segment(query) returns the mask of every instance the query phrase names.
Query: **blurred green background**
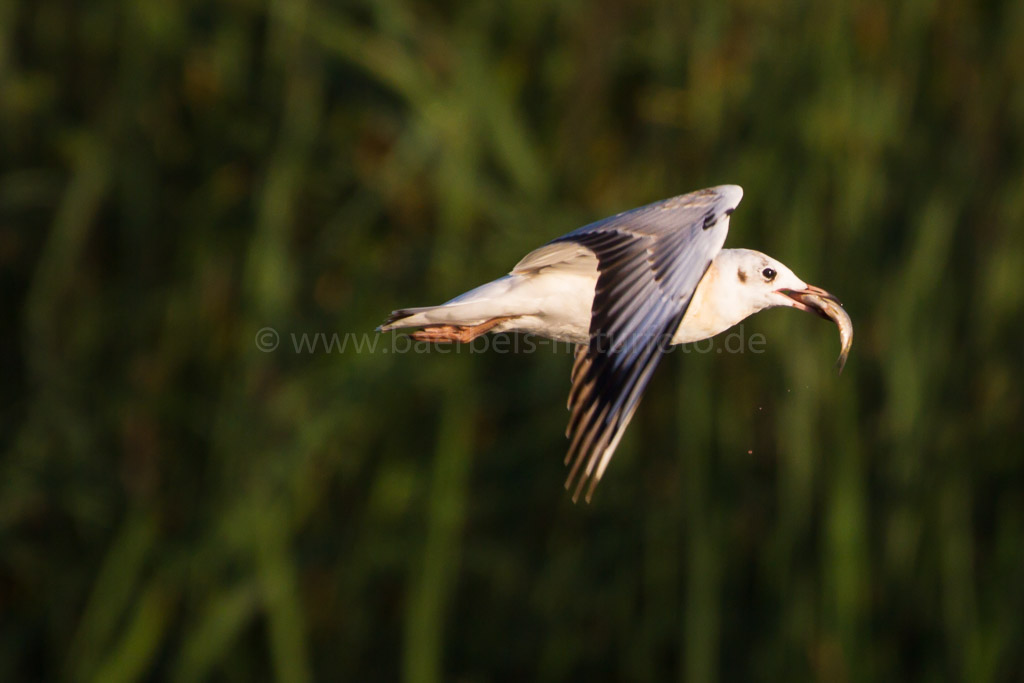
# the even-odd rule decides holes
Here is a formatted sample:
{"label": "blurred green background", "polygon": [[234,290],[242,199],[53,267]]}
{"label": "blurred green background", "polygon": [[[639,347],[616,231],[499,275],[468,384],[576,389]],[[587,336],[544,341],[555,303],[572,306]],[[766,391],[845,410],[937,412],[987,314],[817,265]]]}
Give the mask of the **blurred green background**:
{"label": "blurred green background", "polygon": [[[0,680],[456,681],[1024,681],[1024,322],[1024,2],[842,0],[835,2],[571,0],[555,3],[270,0],[10,1],[0,3],[0,351]],[[762,354],[671,354],[662,365],[592,504],[573,505],[563,490],[568,352],[398,353],[403,338],[371,332],[393,308],[439,302],[508,271],[525,252],[577,226],[641,204],[722,182],[746,188],[727,244],[763,250],[842,298],[857,327],[846,373],[835,376],[836,328],[790,310],[759,314],[743,327],[768,339]],[[348,335],[377,347],[299,349],[295,341],[316,333]],[[280,335],[276,351],[259,351],[266,338],[268,326]]]}

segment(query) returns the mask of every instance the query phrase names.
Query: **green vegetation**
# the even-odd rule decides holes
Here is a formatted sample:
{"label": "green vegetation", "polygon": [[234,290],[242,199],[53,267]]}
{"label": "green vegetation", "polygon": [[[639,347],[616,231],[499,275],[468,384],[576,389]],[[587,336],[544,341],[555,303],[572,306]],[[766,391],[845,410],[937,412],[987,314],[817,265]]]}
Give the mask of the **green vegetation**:
{"label": "green vegetation", "polygon": [[[9,1],[0,4],[0,345],[0,680],[563,681],[1019,681],[1024,661],[1024,2],[842,0],[805,4],[734,0],[533,3],[269,0]],[[409,339],[371,332],[392,308],[439,302],[505,272],[528,250],[581,224],[651,201],[722,182],[746,188],[728,244],[763,250],[843,299],[857,327],[853,353],[842,377],[831,368],[839,344],[834,327],[790,311],[766,312],[744,323],[744,335],[765,334],[763,354],[673,353],[661,367],[591,506],[573,505],[561,486],[570,355],[564,350],[402,353]],[[350,346],[297,349],[302,334],[338,333]]]}

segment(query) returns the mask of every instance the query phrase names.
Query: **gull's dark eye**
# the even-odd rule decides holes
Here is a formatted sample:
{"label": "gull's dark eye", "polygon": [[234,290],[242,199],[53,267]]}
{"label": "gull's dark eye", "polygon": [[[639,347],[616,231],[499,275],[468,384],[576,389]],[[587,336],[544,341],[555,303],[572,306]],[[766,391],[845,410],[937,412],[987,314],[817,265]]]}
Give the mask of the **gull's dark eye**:
{"label": "gull's dark eye", "polygon": [[771,282],[775,278],[777,274],[775,270],[769,267],[763,269],[762,274],[766,281]]}

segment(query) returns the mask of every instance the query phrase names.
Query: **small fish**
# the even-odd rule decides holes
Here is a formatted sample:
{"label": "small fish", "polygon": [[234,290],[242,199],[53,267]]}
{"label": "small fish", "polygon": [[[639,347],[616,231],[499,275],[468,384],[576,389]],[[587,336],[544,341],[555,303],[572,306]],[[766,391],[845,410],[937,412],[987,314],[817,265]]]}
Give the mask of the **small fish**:
{"label": "small fish", "polygon": [[794,292],[790,295],[803,305],[804,310],[815,314],[836,324],[840,332],[841,352],[836,362],[837,372],[842,372],[852,346],[853,334],[853,325],[850,317],[838,299],[824,290],[811,286],[807,291]]}

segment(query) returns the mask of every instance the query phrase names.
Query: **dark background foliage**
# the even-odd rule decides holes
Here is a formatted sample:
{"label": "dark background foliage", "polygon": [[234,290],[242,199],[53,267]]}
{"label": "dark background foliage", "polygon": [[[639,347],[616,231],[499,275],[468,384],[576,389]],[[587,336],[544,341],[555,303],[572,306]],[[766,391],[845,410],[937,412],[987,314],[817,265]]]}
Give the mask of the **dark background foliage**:
{"label": "dark background foliage", "polygon": [[[421,2],[13,0],[0,5],[0,369],[0,679],[11,680],[567,680],[1018,681],[1024,666],[1024,477],[1022,370],[1024,256],[1024,2],[943,0],[821,2],[572,0],[557,3]],[[528,250],[591,219],[720,182],[746,188],[728,245],[764,250],[843,299],[857,326],[853,354],[843,376],[831,369],[838,346],[834,327],[786,310],[763,313],[743,323],[743,336],[765,335],[764,353],[673,353],[662,365],[592,505],[573,505],[561,487],[570,354],[563,348],[413,352],[406,338],[371,332],[393,307],[439,302],[507,271]],[[260,352],[261,329],[278,332],[277,350]]]}

